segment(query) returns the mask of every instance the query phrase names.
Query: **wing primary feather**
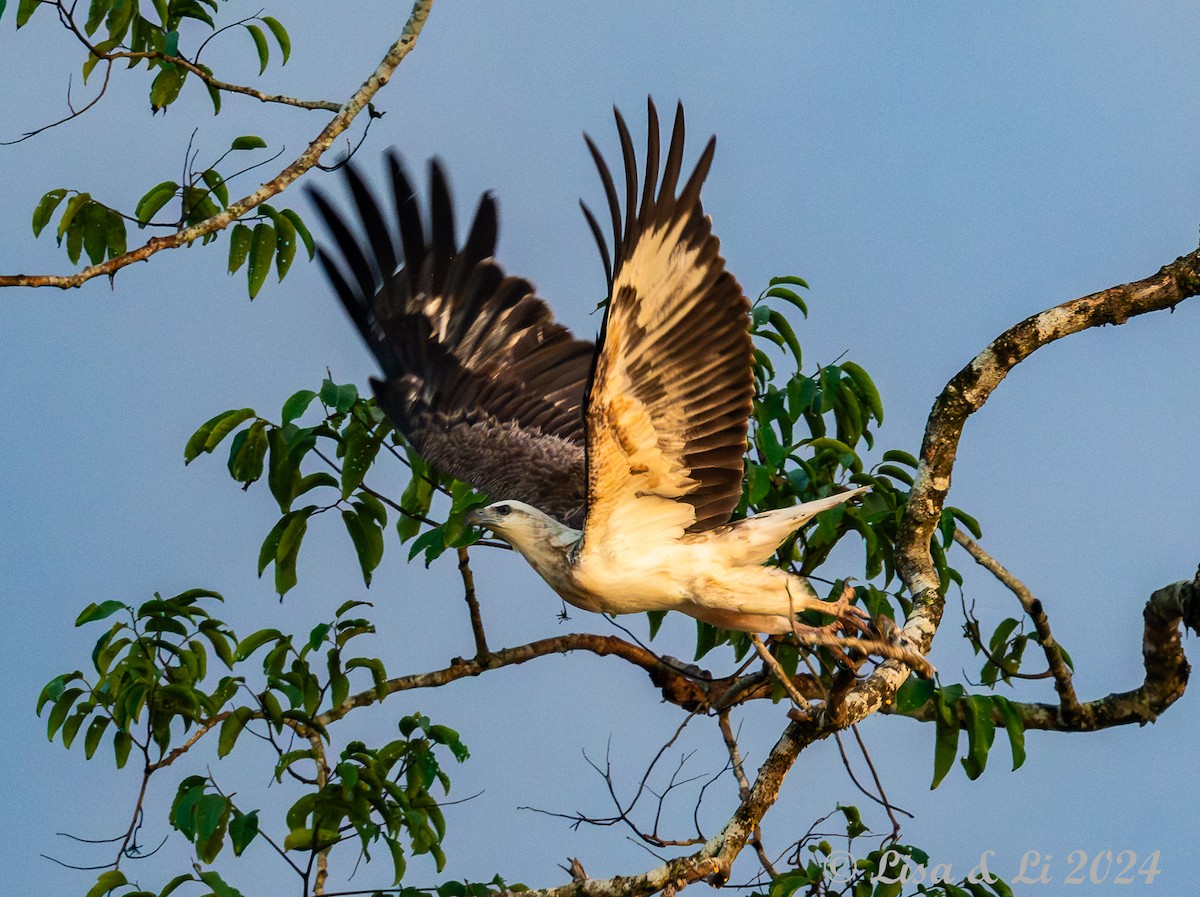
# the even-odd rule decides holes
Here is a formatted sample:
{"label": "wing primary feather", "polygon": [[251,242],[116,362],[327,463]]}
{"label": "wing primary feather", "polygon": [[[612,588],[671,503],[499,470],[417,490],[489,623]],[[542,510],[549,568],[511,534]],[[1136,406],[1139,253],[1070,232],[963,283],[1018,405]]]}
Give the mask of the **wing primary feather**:
{"label": "wing primary feather", "polygon": [[431,241],[430,250],[433,263],[432,272],[432,290],[437,290],[445,283],[449,267],[456,254],[453,209],[449,188],[445,172],[437,158],[430,160],[429,167],[431,186]]}
{"label": "wing primary feather", "polygon": [[596,165],[602,182],[610,212],[613,235],[614,270],[620,266],[623,259],[621,235],[621,220],[619,202],[612,174],[594,141],[585,132],[584,139]]}
{"label": "wing primary feather", "polygon": [[322,247],[317,247],[318,260],[342,304],[366,343],[374,350],[380,338],[374,329],[377,322],[364,297],[349,286],[335,262]]}
{"label": "wing primary feather", "polygon": [[700,208],[699,194],[712,162],[715,150],[716,138],[714,134],[709,140],[696,165],[695,169],[680,194],[678,202],[679,206],[683,208],[695,207],[698,212]]}
{"label": "wing primary feather", "polygon": [[673,198],[678,178],[682,165],[682,161],[685,138],[685,127],[682,103],[678,102],[672,130],[672,134],[662,181],[658,194],[660,199]]}
{"label": "wing primary feather", "polygon": [[[652,98],[647,98],[648,113],[646,166],[641,207],[638,213],[639,228],[646,228],[651,209],[653,208],[660,161],[660,145],[659,118]],[[628,212],[632,215],[632,206]]]}
{"label": "wing primary feather", "polygon": [[625,224],[622,242],[623,251],[628,251],[634,240],[636,217],[634,211],[637,207],[637,161],[632,139],[628,128],[619,110],[614,106],[614,113],[620,141],[626,179]]}
{"label": "wing primary feather", "polygon": [[310,191],[310,195],[320,214],[327,224],[350,271],[357,283],[362,296],[367,297],[373,295],[378,284],[376,276],[361,247],[344,220],[333,208],[323,193],[314,188]]}
{"label": "wing primary feather", "polygon": [[423,223],[417,195],[408,176],[403,163],[398,154],[393,151],[388,151],[387,158],[401,240],[401,249],[407,277],[411,281],[413,275],[422,265],[425,254],[425,239]]}
{"label": "wing primary feather", "polygon": [[364,225],[374,258],[376,275],[381,283],[396,271],[398,263],[391,233],[376,202],[356,166],[350,164],[346,169],[346,174],[355,206]]}
{"label": "wing primary feather", "polygon": [[598,221],[586,203],[581,198],[580,205],[589,227],[598,247],[605,273],[607,288],[611,292],[613,280],[613,274],[610,253]]}

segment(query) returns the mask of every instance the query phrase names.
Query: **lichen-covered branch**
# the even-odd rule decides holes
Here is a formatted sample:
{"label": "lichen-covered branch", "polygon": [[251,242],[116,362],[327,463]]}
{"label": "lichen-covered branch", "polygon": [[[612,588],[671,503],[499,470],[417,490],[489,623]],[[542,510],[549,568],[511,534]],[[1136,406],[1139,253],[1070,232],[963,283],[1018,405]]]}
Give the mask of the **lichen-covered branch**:
{"label": "lichen-covered branch", "polygon": [[390,48],[375,70],[300,155],[275,177],[250,194],[229,204],[223,211],[199,223],[165,236],[151,238],[147,243],[124,254],[69,275],[0,275],[0,287],[46,287],[73,288],[102,275],[113,277],[118,270],[136,262],[142,261],[163,250],[177,248],[230,225],[244,214],[277,194],[318,163],[322,155],[339,135],[345,131],[381,88],[387,84],[397,67],[414,46],[434,0],[416,0],[401,36]]}

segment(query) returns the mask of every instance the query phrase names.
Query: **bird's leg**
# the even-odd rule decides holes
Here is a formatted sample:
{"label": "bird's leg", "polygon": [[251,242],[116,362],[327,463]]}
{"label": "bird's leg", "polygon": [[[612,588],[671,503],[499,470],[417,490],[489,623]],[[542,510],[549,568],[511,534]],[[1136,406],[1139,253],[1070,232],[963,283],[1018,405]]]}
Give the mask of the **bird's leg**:
{"label": "bird's leg", "polygon": [[[869,613],[851,602],[856,592],[847,582],[838,598],[834,601],[807,602],[809,609],[834,617],[832,622],[819,626],[809,626],[797,622],[796,626],[802,631],[829,633],[835,634],[840,633],[850,634],[851,631],[867,635],[874,631]],[[791,594],[789,586],[789,599]]]}

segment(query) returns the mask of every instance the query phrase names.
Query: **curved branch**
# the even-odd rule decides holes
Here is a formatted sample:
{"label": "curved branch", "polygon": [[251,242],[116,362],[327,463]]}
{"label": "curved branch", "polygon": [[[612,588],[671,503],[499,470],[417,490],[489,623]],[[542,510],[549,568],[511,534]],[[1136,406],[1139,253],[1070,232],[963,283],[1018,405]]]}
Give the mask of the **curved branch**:
{"label": "curved branch", "polygon": [[280,192],[320,161],[321,156],[339,135],[344,132],[380,89],[387,84],[396,68],[413,47],[429,13],[433,0],[416,0],[401,36],[390,48],[376,69],[364,83],[340,108],[338,112],[297,159],[284,168],[275,178],[263,184],[251,194],[230,204],[220,213],[202,222],[164,237],[153,237],[143,246],[70,275],[0,275],[0,287],[58,287],[64,289],[78,287],[89,280],[102,275],[113,277],[121,268],[146,259],[160,251],[180,247],[228,226],[247,212]]}
{"label": "curved branch", "polygon": [[[1059,704],[1010,702],[1020,715],[1025,729],[1076,732],[1096,731],[1122,725],[1152,723],[1185,692],[1190,670],[1182,645],[1180,623],[1196,632],[1200,624],[1200,570],[1193,580],[1176,582],[1152,593],[1143,611],[1144,624],[1142,652],[1145,676],[1142,684],[1133,690],[1113,693],[1101,698],[1079,704],[1075,714],[1069,716]],[[932,702],[903,715],[925,722],[934,720],[936,713]],[[958,722],[965,728],[968,722],[961,714]],[[996,724],[1002,726],[1004,721],[996,712]],[[884,712],[895,713],[894,709],[886,708]]]}
{"label": "curved branch", "polygon": [[[928,420],[915,479],[897,538],[897,570],[915,602],[903,634],[927,654],[940,621],[945,606],[929,545],[951,484],[951,475],[961,434],[969,416],[979,409],[1013,368],[1038,349],[1068,335],[1107,324],[1119,325],[1138,315],[1171,308],[1200,293],[1200,249],[1175,260],[1150,277],[1071,300],[1025,319],[997,338],[950,380],[935,402]],[[853,724],[888,703],[908,674],[906,666],[888,660],[849,692],[830,720],[840,726]]]}
{"label": "curved branch", "polygon": [[[711,680],[707,674],[617,637],[583,633],[573,633],[540,640],[516,647],[497,650],[471,659],[455,658],[448,667],[430,672],[396,677],[386,682],[387,694],[414,689],[439,687],[460,679],[478,676],[488,670],[525,663],[540,657],[577,651],[587,651],[600,656],[617,656],[647,671],[653,683],[662,690],[664,699],[687,709],[710,706],[734,684],[731,680]],[[314,722],[326,727],[357,707],[373,704],[379,700],[374,689],[349,697],[343,704],[316,717]],[[769,683],[764,687],[740,689],[735,703],[754,697],[770,696],[771,690]]]}

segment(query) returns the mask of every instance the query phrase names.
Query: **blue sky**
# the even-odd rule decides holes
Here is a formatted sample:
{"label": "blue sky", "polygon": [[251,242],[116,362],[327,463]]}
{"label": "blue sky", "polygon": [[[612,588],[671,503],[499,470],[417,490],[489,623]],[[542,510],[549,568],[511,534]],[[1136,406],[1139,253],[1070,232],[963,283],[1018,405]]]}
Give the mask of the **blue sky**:
{"label": "blue sky", "polygon": [[[800,274],[812,284],[810,320],[795,322],[811,366],[847,354],[874,374],[888,410],[879,446],[917,450],[926,412],[945,381],[1006,326],[1055,303],[1146,275],[1195,247],[1200,230],[1200,23],[1193,4],[542,4],[442,3],[378,104],[383,111],[360,157],[368,166],[394,143],[415,167],[434,153],[443,158],[464,211],[487,188],[500,199],[500,262],[532,280],[566,324],[590,337],[604,275],[575,200],[602,196],[580,131],[614,154],[613,103],[639,123],[645,96],[686,104],[692,159],[710,132],[719,139],[704,198],[730,268],[752,296],[775,274]],[[89,880],[38,858],[44,852],[82,865],[103,859],[53,833],[103,837],[123,829],[133,780],[47,743],[32,703],[45,680],[84,661],[94,635],[69,626],[83,604],[205,585],[225,593],[235,626],[308,629],[348,597],[376,600],[381,630],[376,649],[395,673],[430,669],[472,649],[452,564],[409,568],[394,542],[368,595],[339,527],[313,527],[300,559],[300,583],[282,606],[253,572],[258,543],[275,520],[266,489],[237,490],[217,458],[182,467],[182,447],[193,428],[221,409],[249,405],[271,415],[293,390],[317,385],[325,373],[364,385],[373,365],[312,265],[247,301],[243,280],[226,276],[223,248],[163,254],[76,292],[6,291],[0,298],[5,421],[0,431],[6,510],[0,536],[8,769],[0,795],[9,822],[2,852],[12,888],[83,893]],[[1140,684],[1141,607],[1150,591],[1195,572],[1200,313],[1190,305],[1070,339],[1024,362],[966,427],[950,500],[982,520],[986,546],[1044,599],[1086,699]],[[592,876],[648,868],[655,861],[613,829],[578,831],[517,806],[605,813],[600,784],[582,758],[610,754],[628,783],[680,721],[639,674],[610,659],[561,657],[390,703],[361,724],[376,735],[416,708],[460,730],[474,757],[456,773],[454,797],[483,794],[450,815],[450,875],[559,883],[563,858],[578,855]],[[1010,774],[1001,747],[977,783],[955,772],[931,794],[932,728],[878,717],[861,727],[892,800],[915,814],[904,836],[965,871],[987,849],[1010,875],[1028,849],[1051,855],[1060,882],[1071,850],[1162,852],[1156,892],[1176,894],[1199,868],[1190,833],[1200,789],[1186,771],[1200,728],[1190,693],[1152,727],[1076,736],[1030,734],[1027,766]],[[129,208],[149,185],[175,176],[193,127],[202,156],[217,156],[236,134],[257,133],[294,156],[324,119],[229,97],[220,119],[192,85],[166,115],[150,118],[142,76],[120,72],[104,104],[82,119],[1,153],[0,271],[65,271],[51,239],[33,240],[27,221],[38,196],[54,186],[77,187]],[[342,12],[308,1],[266,6],[292,29],[293,61],[267,70],[265,89],[341,100],[368,74],[405,19],[397,4],[366,1]],[[0,140],[60,116],[77,55],[45,11],[16,34],[11,9],[0,23]],[[514,645],[569,630],[612,631],[580,611],[560,625],[557,600],[514,555],[479,558],[482,605],[492,645]],[[766,828],[780,851],[837,801],[861,803],[829,742],[802,755]],[[950,682],[978,672],[956,638],[961,619],[955,596],[932,658]],[[1013,599],[959,556],[975,611],[994,622],[1015,611]],[[245,893],[294,893],[267,853],[229,868]],[[749,763],[763,758],[784,711],[764,704],[740,715]],[[698,720],[689,734],[697,772],[721,765],[716,727]],[[254,78],[248,37],[231,34],[225,78]],[[667,625],[661,650],[689,658],[692,626],[682,618]],[[268,778],[252,765],[228,773],[247,794]],[[728,782],[703,818],[714,829],[733,799]],[[1046,683],[1017,688],[1015,698],[1050,700]],[[230,2],[230,15],[254,14],[260,5]],[[414,882],[433,882],[433,870],[414,863]],[[298,191],[283,203],[309,211]]]}

